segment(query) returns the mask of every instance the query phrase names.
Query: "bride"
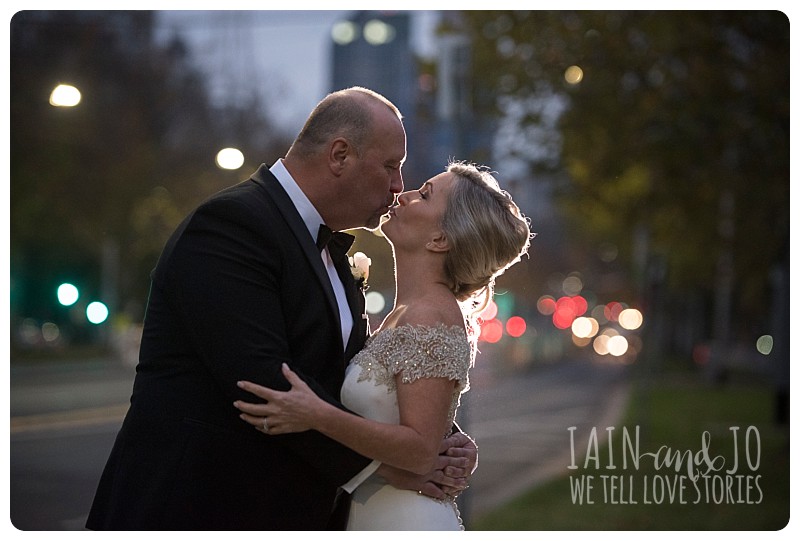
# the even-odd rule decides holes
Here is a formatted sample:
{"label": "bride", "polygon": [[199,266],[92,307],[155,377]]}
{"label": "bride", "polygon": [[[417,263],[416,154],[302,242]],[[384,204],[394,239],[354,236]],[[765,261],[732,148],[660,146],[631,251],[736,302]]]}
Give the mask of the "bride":
{"label": "bride", "polygon": [[[452,428],[461,393],[468,389],[468,371],[475,358],[477,334],[471,317],[492,298],[494,279],[526,253],[531,236],[527,222],[509,195],[500,189],[493,175],[472,165],[459,162],[450,164],[445,171],[429,180],[418,190],[402,193],[381,229],[393,248],[396,268],[396,294],[394,307],[349,366],[341,392],[341,402],[357,416],[323,401],[285,364],[282,370],[292,389],[285,393],[242,381],[240,387],[267,401],[267,405],[236,401],[242,419],[271,436],[313,429],[383,464],[421,474],[432,470],[442,439]],[[348,524],[349,530],[463,530],[454,497],[437,500],[413,491],[396,489],[374,474],[353,491]]]}

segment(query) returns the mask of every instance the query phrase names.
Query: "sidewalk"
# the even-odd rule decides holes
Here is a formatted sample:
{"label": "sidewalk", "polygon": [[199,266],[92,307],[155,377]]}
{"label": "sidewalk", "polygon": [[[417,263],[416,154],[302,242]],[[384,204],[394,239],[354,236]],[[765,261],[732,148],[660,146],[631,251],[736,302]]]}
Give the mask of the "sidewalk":
{"label": "sidewalk", "polygon": [[568,473],[567,466],[571,463],[570,427],[575,426],[575,443],[576,455],[586,451],[590,428],[597,427],[598,441],[607,436],[606,426],[619,426],[624,416],[630,392],[629,378],[623,367],[600,366],[587,363],[564,361],[556,366],[543,368],[538,372],[509,378],[483,386],[479,384],[464,397],[467,408],[463,429],[475,439],[479,447],[479,466],[472,478],[470,490],[459,496],[459,505],[465,512],[465,517],[475,518],[555,478]]}
{"label": "sidewalk", "polygon": [[[565,445],[561,454],[555,453],[538,461],[519,471],[503,485],[499,486],[495,490],[482,493],[480,497],[480,505],[473,508],[474,512],[479,513],[487,512],[508,502],[521,495],[567,473],[566,466],[571,462],[571,450]],[[607,438],[607,432],[600,429],[612,426],[619,426],[625,412],[629,396],[629,386],[620,384],[610,395],[603,411],[598,411],[597,422],[591,426],[597,426],[598,443],[602,446]],[[588,439],[585,433],[581,439],[576,438],[576,450],[586,451]]]}

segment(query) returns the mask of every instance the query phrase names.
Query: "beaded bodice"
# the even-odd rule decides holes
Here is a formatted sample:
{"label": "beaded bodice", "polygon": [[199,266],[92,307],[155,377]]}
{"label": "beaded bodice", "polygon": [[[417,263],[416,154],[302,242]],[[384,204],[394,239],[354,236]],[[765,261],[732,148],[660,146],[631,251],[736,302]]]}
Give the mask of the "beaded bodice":
{"label": "beaded bodice", "polygon": [[[393,407],[397,412],[396,395],[396,375],[404,383],[409,383],[421,378],[432,377],[443,377],[457,382],[454,392],[449,413],[449,423],[453,422],[461,394],[468,389],[468,372],[473,360],[473,352],[463,326],[448,326],[441,324],[436,326],[404,325],[379,331],[369,337],[363,349],[351,360],[342,398],[347,406],[348,392],[352,392],[360,383],[371,382],[373,389],[360,389],[360,393],[370,395],[380,391],[385,397],[375,397],[375,402],[386,402],[387,395],[392,397],[391,403],[382,407]],[[356,405],[354,410],[365,416],[388,422],[395,422],[394,417],[386,418],[375,410],[380,408],[379,403]]]}
{"label": "beaded bodice", "polygon": [[[435,326],[405,325],[379,330],[368,338],[364,347],[349,363],[341,392],[341,401],[349,409],[367,418],[386,423],[399,424],[399,406],[397,400],[397,386],[428,377],[444,377],[457,382],[453,391],[448,422],[453,423],[461,394],[468,389],[468,372],[474,356],[473,347],[463,326],[446,326],[442,324]],[[352,529],[371,530],[391,530],[416,529],[431,530],[464,528],[453,496],[440,501],[425,496],[414,491],[395,489],[381,477],[372,475],[354,491],[350,517]]]}

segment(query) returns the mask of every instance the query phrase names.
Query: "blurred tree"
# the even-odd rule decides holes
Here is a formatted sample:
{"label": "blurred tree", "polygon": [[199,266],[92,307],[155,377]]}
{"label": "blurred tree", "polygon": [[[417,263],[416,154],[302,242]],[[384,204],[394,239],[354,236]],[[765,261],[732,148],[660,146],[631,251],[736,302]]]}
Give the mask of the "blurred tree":
{"label": "blurred tree", "polygon": [[[768,314],[769,274],[777,264],[788,263],[789,209],[789,20],[778,11],[680,11],[658,12],[592,11],[466,11],[448,29],[467,33],[473,41],[475,108],[517,119],[517,138],[511,143],[518,156],[528,161],[533,171],[557,172],[562,180],[556,187],[557,198],[575,239],[597,246],[609,244],[619,247],[620,255],[638,279],[640,296],[660,278],[652,276],[652,268],[661,269],[674,302],[694,291],[720,305],[728,302],[746,326]],[[724,335],[727,321],[722,317],[717,330]]]}
{"label": "blurred tree", "polygon": [[[189,51],[177,37],[162,45],[154,42],[154,11],[21,11],[11,20],[11,245],[12,317],[54,318],[53,288],[64,277],[81,283],[83,290],[96,297],[108,295],[118,312],[127,307],[132,318],[140,319],[147,292],[149,274],[165,241],[180,219],[200,200],[227,185],[244,179],[259,163],[272,161],[285,151],[288,139],[271,126],[256,99],[220,110],[210,103],[200,71],[194,67]],[[244,171],[224,172],[215,167],[214,156],[219,149],[234,144],[251,158]],[[49,92],[59,83],[73,84],[83,95],[77,107],[51,107],[48,102]]]}

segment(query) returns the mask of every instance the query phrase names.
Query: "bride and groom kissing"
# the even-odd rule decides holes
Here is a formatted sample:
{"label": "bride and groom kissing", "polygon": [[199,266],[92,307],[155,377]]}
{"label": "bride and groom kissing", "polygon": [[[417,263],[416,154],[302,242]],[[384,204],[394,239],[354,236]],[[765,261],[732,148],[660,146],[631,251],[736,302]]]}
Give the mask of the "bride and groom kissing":
{"label": "bride and groom kissing", "polygon": [[[284,158],[269,167],[263,164],[250,178],[209,198],[182,222],[167,243],[154,270],[130,407],[103,472],[86,527],[95,530],[184,530],[463,529],[455,502],[477,463],[477,446],[455,425],[455,413],[475,355],[474,311],[491,298],[495,277],[525,254],[531,236],[526,219],[490,173],[471,164],[453,163],[417,190],[403,192],[402,166],[406,157],[406,136],[400,112],[385,96],[356,87],[329,94],[315,107]],[[374,333],[367,327],[363,295],[352,276],[346,254],[354,239],[341,230],[380,227],[393,248],[396,270],[395,307]],[[317,243],[322,231],[329,243]]]}

